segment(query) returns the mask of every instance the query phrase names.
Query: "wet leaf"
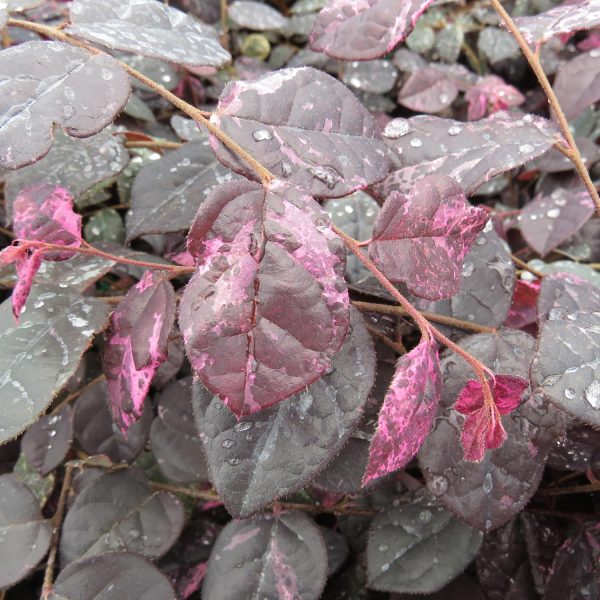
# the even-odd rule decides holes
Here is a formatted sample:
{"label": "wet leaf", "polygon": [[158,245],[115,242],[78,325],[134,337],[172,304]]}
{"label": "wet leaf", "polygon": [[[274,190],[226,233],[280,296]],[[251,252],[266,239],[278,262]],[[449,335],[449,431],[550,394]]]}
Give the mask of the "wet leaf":
{"label": "wet leaf", "polygon": [[234,23],[240,27],[256,31],[265,31],[282,29],[287,25],[288,21],[281,13],[270,6],[262,3],[250,0],[238,0],[229,5],[227,11],[227,15]]}
{"label": "wet leaf", "polygon": [[515,283],[512,301],[508,314],[504,323],[506,327],[517,329],[523,328],[536,322],[538,314],[538,299],[540,291],[540,286],[539,281],[529,282],[518,278]]}
{"label": "wet leaf", "polygon": [[559,102],[567,119],[571,120],[581,114],[583,110],[600,100],[600,49],[594,49],[589,52],[581,54],[559,68],[554,81],[553,88]]}
{"label": "wet leaf", "polygon": [[346,84],[358,90],[372,94],[384,94],[392,90],[396,82],[399,73],[390,60],[374,60],[365,62],[350,62],[345,65],[342,75],[342,81]]}
{"label": "wet leaf", "polygon": [[558,272],[549,274],[542,279],[538,302],[538,311],[540,322],[564,317],[569,313],[582,312],[591,312],[600,311],[600,290],[589,282],[575,275],[571,274]]}
{"label": "wet leaf", "polygon": [[122,244],[125,239],[125,228],[120,214],[115,209],[107,208],[99,211],[92,215],[86,224],[84,230],[85,240],[90,243],[101,242],[107,242],[117,244]]}
{"label": "wet leaf", "polygon": [[494,75],[489,75],[480,79],[473,87],[469,88],[465,94],[465,99],[468,103],[468,120],[478,120],[492,113],[509,108],[519,106],[525,101],[525,97],[514,87],[507,84],[501,77]]}
{"label": "wet leaf", "polygon": [[451,105],[456,98],[459,90],[454,81],[438,69],[427,67],[410,75],[403,85],[398,94],[398,104],[417,112],[430,113],[438,113]]}

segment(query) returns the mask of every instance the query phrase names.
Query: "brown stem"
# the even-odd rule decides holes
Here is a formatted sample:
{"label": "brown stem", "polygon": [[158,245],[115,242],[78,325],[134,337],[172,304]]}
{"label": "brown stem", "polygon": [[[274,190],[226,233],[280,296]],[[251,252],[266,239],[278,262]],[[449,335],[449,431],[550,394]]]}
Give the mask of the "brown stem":
{"label": "brown stem", "polygon": [[588,484],[577,486],[559,488],[547,489],[540,490],[538,493],[545,496],[550,496],[567,495],[585,493],[596,492],[600,492],[600,482],[596,482]]}
{"label": "brown stem", "polygon": [[178,142],[174,142],[163,140],[154,140],[150,141],[125,141],[125,148],[135,148],[162,149],[177,149],[184,145]]}
{"label": "brown stem", "polygon": [[538,54],[533,52],[512,19],[499,0],[491,0],[493,6],[519,45],[524,55],[535,74],[541,86],[547,97],[560,129],[568,145],[568,149],[563,152],[572,162],[595,204],[598,213],[600,216],[600,197],[589,175],[576,144],[565,115],[553,89],[541,65]]}
{"label": "brown stem", "polygon": [[530,266],[525,262],[513,254],[510,254],[510,259],[514,262],[516,266],[520,267],[523,270],[527,271],[532,274],[539,279],[543,279],[545,276],[545,274],[538,270]]}
{"label": "brown stem", "polygon": [[367,329],[371,335],[376,337],[383,343],[399,354],[402,355],[406,353],[406,349],[402,344],[391,339],[382,332],[373,327],[369,325],[366,325]]}

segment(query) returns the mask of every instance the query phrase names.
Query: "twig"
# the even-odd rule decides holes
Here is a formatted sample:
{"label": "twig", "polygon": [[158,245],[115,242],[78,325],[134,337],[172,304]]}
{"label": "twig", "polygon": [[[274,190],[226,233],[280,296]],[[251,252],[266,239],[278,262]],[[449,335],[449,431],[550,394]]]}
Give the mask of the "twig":
{"label": "twig", "polygon": [[525,262],[513,254],[510,254],[510,259],[514,262],[516,266],[520,267],[523,270],[527,271],[532,274],[539,279],[543,279],[545,276],[545,274],[538,270],[530,266]]}
{"label": "twig", "polygon": [[382,332],[373,327],[369,325],[366,325],[368,331],[372,335],[376,337],[383,343],[399,354],[402,355],[406,353],[406,348],[402,344],[391,339]]}
{"label": "twig", "polygon": [[150,141],[125,141],[125,148],[137,148],[160,149],[177,149],[183,146],[183,144],[178,142],[174,142],[162,140],[154,140]]}
{"label": "twig", "polygon": [[600,492],[600,482],[583,485],[559,488],[555,488],[539,490],[538,494],[546,496],[551,496],[566,495],[597,492]]}
{"label": "twig", "polygon": [[74,392],[70,394],[59,403],[50,413],[51,415],[55,415],[59,413],[65,405],[69,404],[76,399],[82,394],[105,378],[105,374],[101,374],[87,383],[79,389]]}

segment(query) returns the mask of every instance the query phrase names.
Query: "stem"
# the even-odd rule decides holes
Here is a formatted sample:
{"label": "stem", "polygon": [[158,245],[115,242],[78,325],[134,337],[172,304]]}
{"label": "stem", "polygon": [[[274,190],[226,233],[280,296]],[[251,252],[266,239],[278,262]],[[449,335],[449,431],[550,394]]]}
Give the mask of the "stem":
{"label": "stem", "polygon": [[543,279],[545,276],[545,274],[538,270],[530,266],[525,262],[513,254],[510,254],[510,258],[515,264],[515,265],[528,272],[532,274],[539,279]]}
{"label": "stem", "polygon": [[55,415],[59,413],[65,405],[70,403],[77,398],[86,391],[104,379],[106,375],[102,374],[93,379],[87,383],[79,389],[65,397],[61,402],[54,407],[50,413],[51,415]]}
{"label": "stem", "polygon": [[567,495],[585,493],[600,492],[600,482],[597,482],[584,485],[560,488],[556,489],[546,489],[538,491],[539,495],[550,496]]}
{"label": "stem", "polygon": [[184,145],[182,143],[174,142],[163,140],[153,140],[151,141],[125,141],[124,145],[127,148],[144,148],[161,150],[162,149],[177,149]]}
{"label": "stem", "polygon": [[566,117],[550,83],[541,65],[538,54],[533,52],[522,35],[514,22],[499,0],[490,0],[493,6],[519,45],[523,54],[534,72],[542,88],[546,95],[559,127],[568,145],[568,149],[561,150],[572,162],[595,204],[598,213],[600,216],[600,197],[591,179],[583,161],[572,134]]}
{"label": "stem", "polygon": [[366,325],[367,329],[371,335],[376,337],[383,343],[389,347],[394,351],[400,355],[406,354],[406,348],[402,344],[391,339],[383,333],[370,325]]}

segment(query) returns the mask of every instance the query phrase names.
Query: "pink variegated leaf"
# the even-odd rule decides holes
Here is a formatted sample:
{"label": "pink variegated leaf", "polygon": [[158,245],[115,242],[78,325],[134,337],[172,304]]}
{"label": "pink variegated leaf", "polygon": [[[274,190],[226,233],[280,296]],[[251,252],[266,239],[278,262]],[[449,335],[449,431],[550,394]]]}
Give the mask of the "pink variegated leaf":
{"label": "pink variegated leaf", "polygon": [[172,285],[159,274],[148,270],[137,285],[130,289],[111,317],[105,345],[102,352],[102,362],[107,381],[113,415],[121,430],[125,431],[141,417],[145,399],[152,379],[157,369],[166,360],[168,339],[173,326],[175,311],[175,295]]}
{"label": "pink variegated leaf", "polygon": [[479,462],[483,460],[486,449],[492,449],[500,447],[506,439],[507,435],[496,411],[486,406],[477,411],[472,414],[468,415],[463,426],[463,430],[461,436],[461,443],[463,448],[465,461],[474,462]]}
{"label": "pink variegated leaf", "polygon": [[343,60],[368,60],[380,57],[388,53],[411,33],[418,19],[434,0],[331,0],[325,8],[318,15],[310,35],[310,44],[312,49]]}
{"label": "pink variegated leaf", "polygon": [[462,263],[479,233],[488,222],[488,214],[485,210],[469,205],[463,190],[454,180],[444,175],[431,175],[420,180],[407,197],[395,191],[388,197],[374,224],[372,241],[369,245],[370,255],[388,277],[394,282],[405,282],[411,292],[430,301],[449,297],[457,293],[460,287]]}
{"label": "pink variegated leaf", "polygon": [[514,87],[505,83],[501,77],[494,75],[489,75],[479,80],[473,87],[469,88],[465,94],[465,98],[469,104],[468,109],[468,119],[471,121],[482,119],[487,115],[509,108],[519,106],[525,101],[525,97]]}
{"label": "pink variegated leaf", "polygon": [[188,249],[196,259],[198,268],[184,292],[179,309],[179,320],[188,356],[194,370],[207,388],[219,396],[237,416],[248,415],[279,402],[311,384],[330,367],[332,357],[340,348],[347,332],[349,321],[349,299],[343,276],[345,261],[344,247],[331,228],[329,218],[312,198],[277,180],[267,188],[257,183],[241,180],[220,185],[207,197],[192,226],[188,239]]}
{"label": "pink variegated leaf", "polygon": [[21,252],[15,263],[17,278],[17,282],[13,290],[11,298],[13,313],[17,322],[29,295],[33,280],[41,264],[43,251],[37,250]]}
{"label": "pink variegated leaf", "polygon": [[378,425],[371,442],[367,467],[363,479],[363,485],[403,467],[414,457],[430,430],[436,413],[442,385],[436,341],[430,340],[422,342],[410,352],[399,359],[396,365],[395,373],[379,414]]}

